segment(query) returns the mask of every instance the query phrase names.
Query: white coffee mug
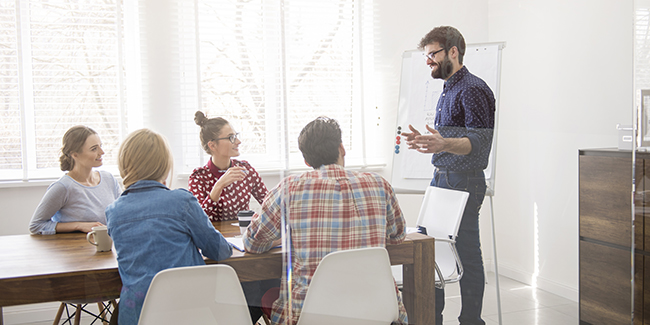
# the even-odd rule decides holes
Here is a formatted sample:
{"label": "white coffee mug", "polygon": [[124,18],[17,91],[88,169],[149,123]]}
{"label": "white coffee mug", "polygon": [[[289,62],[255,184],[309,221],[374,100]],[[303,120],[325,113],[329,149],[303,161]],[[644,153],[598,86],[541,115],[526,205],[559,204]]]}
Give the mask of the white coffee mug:
{"label": "white coffee mug", "polygon": [[[97,251],[100,252],[110,251],[112,246],[112,240],[109,236],[107,232],[107,226],[98,226],[90,228],[93,230],[87,234],[87,241],[93,245],[97,246]],[[92,234],[93,240],[90,239]]]}

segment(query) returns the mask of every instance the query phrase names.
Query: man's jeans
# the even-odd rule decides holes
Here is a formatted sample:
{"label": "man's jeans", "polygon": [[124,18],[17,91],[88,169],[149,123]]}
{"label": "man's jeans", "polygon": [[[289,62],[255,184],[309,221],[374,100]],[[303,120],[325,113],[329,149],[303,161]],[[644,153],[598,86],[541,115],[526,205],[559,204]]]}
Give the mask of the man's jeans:
{"label": "man's jeans", "polygon": [[[486,323],[481,318],[485,282],[484,271],[479,234],[479,222],[478,215],[485,196],[486,187],[485,178],[483,171],[458,172],[440,170],[436,170],[431,186],[464,191],[470,193],[459,229],[456,245],[464,270],[464,274],[460,282],[462,309],[458,319],[461,325],[483,325]],[[436,288],[436,324],[442,324],[442,312],[444,308],[444,290]]]}

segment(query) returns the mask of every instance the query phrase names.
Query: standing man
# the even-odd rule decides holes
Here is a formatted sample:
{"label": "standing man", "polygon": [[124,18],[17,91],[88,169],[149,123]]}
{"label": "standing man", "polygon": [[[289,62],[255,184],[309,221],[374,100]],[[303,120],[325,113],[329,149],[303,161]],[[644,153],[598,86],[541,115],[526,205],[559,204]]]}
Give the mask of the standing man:
{"label": "standing man", "polygon": [[[483,170],[487,167],[492,142],[495,113],[495,99],[493,93],[485,82],[468,71],[463,62],[466,46],[463,36],[456,28],[448,26],[441,26],[435,28],[423,37],[419,45],[426,55],[426,63],[431,69],[432,78],[445,80],[444,87],[436,108],[435,129],[425,126],[430,133],[424,135],[409,124],[410,132],[402,132],[409,147],[423,153],[432,153],[432,163],[436,167],[431,186],[465,191],[470,193],[459,230],[456,245],[465,272],[460,282],[462,309],[458,319],[461,325],[470,324],[484,325],[481,315],[485,280],[479,234],[479,211],[485,195],[486,184]],[[442,324],[442,311],[444,307],[444,290],[436,288],[436,324]]]}
{"label": "standing man", "polygon": [[[287,292],[287,276],[283,276],[279,296],[267,293],[262,300],[263,308],[267,307],[264,301],[272,302],[272,324],[294,324],[298,321],[305,296],[316,268],[322,259],[331,252],[366,247],[384,247],[388,244],[398,244],[405,240],[405,221],[391,185],[379,175],[369,172],[353,172],[344,169],[345,150],[343,146],[339,124],[335,120],[324,117],[319,117],[305,126],[299,135],[298,144],[307,165],[315,170],[284,178],[263,200],[261,214],[255,214],[243,237],[246,251],[250,253],[262,253],[276,246],[274,242],[281,238],[282,216],[287,218],[286,222],[290,225],[292,275],[289,280],[291,292]],[[407,316],[397,286],[395,290],[398,299],[399,319],[393,324],[407,324]],[[268,295],[274,297],[267,300]]]}

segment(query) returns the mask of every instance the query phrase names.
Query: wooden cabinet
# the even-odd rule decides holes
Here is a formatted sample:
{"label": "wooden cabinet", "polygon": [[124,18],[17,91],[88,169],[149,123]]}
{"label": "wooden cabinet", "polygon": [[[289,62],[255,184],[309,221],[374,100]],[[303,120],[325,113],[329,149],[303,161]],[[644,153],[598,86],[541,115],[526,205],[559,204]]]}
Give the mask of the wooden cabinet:
{"label": "wooden cabinet", "polygon": [[636,176],[635,192],[633,196],[632,155],[631,151],[621,151],[614,149],[594,149],[579,151],[579,292],[580,324],[631,324],[632,316],[632,211],[635,211],[634,238],[635,248],[634,255],[634,325],[650,324],[650,238],[646,239],[645,234],[650,235],[650,220],[646,222],[645,218],[650,216],[650,210],[645,214],[645,206],[650,204],[646,199],[645,191],[646,177],[650,177],[650,154],[637,154],[634,172]]}

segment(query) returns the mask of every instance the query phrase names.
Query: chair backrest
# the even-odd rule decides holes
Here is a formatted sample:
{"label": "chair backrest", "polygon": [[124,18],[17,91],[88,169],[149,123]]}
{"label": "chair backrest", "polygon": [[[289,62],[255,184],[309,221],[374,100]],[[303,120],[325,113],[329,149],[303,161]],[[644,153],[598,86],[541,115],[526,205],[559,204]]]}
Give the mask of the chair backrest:
{"label": "chair backrest", "polygon": [[385,248],[381,247],[373,247],[333,252],[325,256],[318,266],[308,288],[299,320],[298,325],[309,325],[332,324],[342,325],[363,324],[389,324],[393,321],[398,319],[399,313],[395,285],[391,272],[389,256]]}
{"label": "chair backrest", "polygon": [[[429,186],[425,193],[417,223],[417,225],[425,227],[428,235],[438,239],[456,239],[458,231],[469,195],[469,193],[461,191]],[[436,243],[435,248],[435,260],[442,273],[445,278],[457,271],[456,268],[456,259],[454,255],[454,251],[451,246],[441,243]]]}
{"label": "chair backrest", "polygon": [[455,239],[458,231],[469,193],[461,191],[429,186],[425,193],[418,218],[417,225],[426,227],[428,235],[437,238]]}
{"label": "chair backrest", "polygon": [[172,268],[161,271],[155,275],[149,288],[143,305],[139,321],[139,325],[158,324],[197,324],[250,325],[252,322],[240,282],[234,269],[227,265],[211,265],[207,266],[199,266]]}

